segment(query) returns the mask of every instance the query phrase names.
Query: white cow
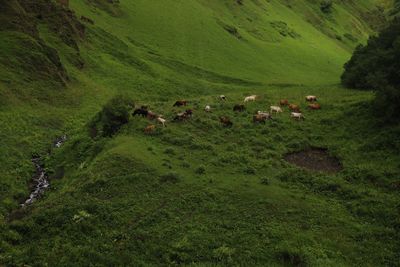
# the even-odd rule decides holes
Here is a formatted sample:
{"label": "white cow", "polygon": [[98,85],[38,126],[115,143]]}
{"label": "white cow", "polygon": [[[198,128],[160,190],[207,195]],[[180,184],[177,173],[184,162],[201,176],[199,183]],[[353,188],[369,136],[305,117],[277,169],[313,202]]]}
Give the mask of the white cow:
{"label": "white cow", "polygon": [[211,112],[211,108],[208,104],[206,107],[205,105],[204,111],[207,112]]}
{"label": "white cow", "polygon": [[162,118],[161,114],[160,116],[157,117],[157,121],[163,125],[163,127],[166,127],[166,121],[167,123],[166,119]]}
{"label": "white cow", "polygon": [[219,99],[225,101],[226,100],[226,96],[225,95],[221,95],[220,94]]}
{"label": "white cow", "polygon": [[311,102],[317,101],[317,97],[312,95],[308,95],[310,96],[306,96],[306,101]]}
{"label": "white cow", "polygon": [[292,118],[297,119],[297,120],[304,119],[304,117],[302,113],[292,112],[291,115]]}
{"label": "white cow", "polygon": [[270,109],[271,114],[275,112],[276,113],[282,113],[283,111],[281,107],[277,106],[271,106]]}
{"label": "white cow", "polygon": [[255,101],[256,101],[257,95],[253,95],[245,97],[244,102]]}
{"label": "white cow", "polygon": [[257,114],[260,115],[268,117],[270,116],[270,113],[269,113],[265,111],[257,111]]}

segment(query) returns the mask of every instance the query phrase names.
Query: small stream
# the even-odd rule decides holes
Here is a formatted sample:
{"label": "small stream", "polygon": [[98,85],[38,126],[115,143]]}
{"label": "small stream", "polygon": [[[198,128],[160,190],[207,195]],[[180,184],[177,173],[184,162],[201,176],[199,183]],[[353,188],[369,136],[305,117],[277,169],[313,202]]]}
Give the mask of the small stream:
{"label": "small stream", "polygon": [[[34,156],[31,160],[35,167],[36,172],[32,178],[32,181],[34,185],[32,190],[28,199],[21,204],[22,208],[23,207],[30,205],[43,195],[43,194],[50,186],[49,177],[47,173],[43,164],[43,158],[39,156]],[[63,135],[55,140],[52,144],[54,148],[60,148],[67,140],[67,136]]]}

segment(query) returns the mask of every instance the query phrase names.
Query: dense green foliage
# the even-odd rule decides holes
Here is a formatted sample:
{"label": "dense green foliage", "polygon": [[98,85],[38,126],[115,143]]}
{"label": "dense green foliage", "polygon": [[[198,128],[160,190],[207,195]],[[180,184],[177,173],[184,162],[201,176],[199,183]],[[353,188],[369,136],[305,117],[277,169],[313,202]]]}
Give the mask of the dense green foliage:
{"label": "dense green foliage", "polygon": [[[158,266],[162,265],[221,266],[352,266],[356,265],[397,266],[399,257],[399,140],[400,128],[395,125],[382,125],[368,108],[373,98],[372,92],[338,88],[343,65],[359,42],[363,43],[385,20],[384,6],[390,1],[373,0],[357,1],[334,1],[328,13],[321,10],[321,0],[220,1],[210,0],[134,0],[71,0],[69,9],[49,0],[0,0],[0,266]],[[324,147],[343,163],[343,170],[336,174],[311,172],[290,165],[283,158],[288,153],[310,147]],[[36,203],[22,210],[18,205],[30,194],[28,186],[35,170],[30,157],[39,153],[51,179],[51,187]],[[300,105],[306,118],[303,122],[291,120],[287,110],[264,125],[253,123],[251,119],[256,110],[265,110],[283,98]],[[158,125],[154,134],[145,134],[143,129],[156,121],[128,115],[133,104],[131,99],[168,119],[166,129]],[[171,122],[176,114],[185,109],[171,107],[177,99],[187,99],[195,115],[186,122]],[[261,95],[258,101],[246,104],[246,112],[234,113],[231,108],[249,94]],[[305,107],[304,95],[317,94],[323,110],[313,112]],[[64,134],[69,137],[60,149],[52,145],[55,138]],[[229,128],[220,126],[219,116],[229,116],[234,124]],[[219,94],[227,95],[227,102],[218,101]],[[204,105],[211,105],[212,113],[203,112]]]}
{"label": "dense green foliage", "polygon": [[398,119],[398,115],[400,111],[400,18],[395,18],[387,28],[380,32],[378,36],[370,38],[366,46],[361,45],[357,47],[350,61],[345,64],[345,71],[342,76],[342,83],[350,88],[365,89],[374,89],[377,95],[376,104],[381,111],[384,117]]}
{"label": "dense green foliage", "polygon": [[134,107],[133,100],[128,97],[119,95],[112,98],[95,117],[90,123],[89,127],[93,137],[95,137],[98,135],[105,137],[109,137],[113,135],[118,132],[121,127],[129,121],[130,113]]}

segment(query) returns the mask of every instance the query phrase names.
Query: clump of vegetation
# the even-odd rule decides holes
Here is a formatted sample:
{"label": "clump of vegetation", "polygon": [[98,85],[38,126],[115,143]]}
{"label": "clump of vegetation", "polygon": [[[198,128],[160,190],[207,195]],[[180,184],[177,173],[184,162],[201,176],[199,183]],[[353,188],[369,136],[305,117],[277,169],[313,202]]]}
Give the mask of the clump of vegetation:
{"label": "clump of vegetation", "polygon": [[269,178],[267,177],[262,177],[261,180],[261,184],[266,185],[270,185],[270,183],[271,183]]}
{"label": "clump of vegetation", "polygon": [[124,124],[128,123],[130,115],[130,111],[134,108],[134,102],[130,97],[121,95],[117,95],[111,99],[95,117],[91,122],[89,126],[90,128],[92,137],[98,136],[99,134],[104,137],[108,137],[114,135]]}
{"label": "clump of vegetation", "polygon": [[299,34],[291,28],[290,28],[286,22],[282,21],[274,21],[269,24],[277,31],[278,31],[281,36],[286,37],[290,37],[295,39],[301,37],[301,35]]}
{"label": "clump of vegetation", "polygon": [[232,261],[232,256],[233,256],[235,252],[235,248],[231,248],[225,245],[221,246],[221,247],[214,249],[213,254],[214,254],[214,258],[218,260],[219,261],[226,262],[228,263]]}
{"label": "clump of vegetation", "polygon": [[174,149],[172,148],[166,148],[164,151],[165,154],[170,155],[176,155],[176,153]]}
{"label": "clump of vegetation", "polygon": [[333,1],[331,0],[325,0],[320,3],[320,9],[323,13],[328,14],[332,12],[333,6]]}
{"label": "clump of vegetation", "polygon": [[198,167],[195,171],[196,174],[202,175],[206,173],[206,169],[204,165],[202,165]]}
{"label": "clump of vegetation", "polygon": [[160,182],[165,183],[176,183],[180,181],[181,179],[180,175],[178,173],[174,172],[170,172],[170,173],[165,174],[161,176],[160,177]]}
{"label": "clump of vegetation", "polygon": [[398,119],[397,115],[400,111],[400,77],[399,73],[400,65],[400,19],[398,18],[392,21],[391,25],[382,31],[378,36],[370,38],[366,46],[361,45],[357,47],[350,61],[345,64],[345,70],[341,78],[342,84],[348,87],[365,90],[375,89],[376,95],[375,105],[386,118]]}

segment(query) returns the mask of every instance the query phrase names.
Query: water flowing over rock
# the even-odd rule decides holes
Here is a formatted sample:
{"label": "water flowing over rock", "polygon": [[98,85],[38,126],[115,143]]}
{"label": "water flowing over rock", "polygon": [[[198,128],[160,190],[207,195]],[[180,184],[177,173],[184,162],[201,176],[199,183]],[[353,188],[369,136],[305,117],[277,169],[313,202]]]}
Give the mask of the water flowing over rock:
{"label": "water flowing over rock", "polygon": [[[34,164],[36,171],[32,179],[34,186],[28,199],[20,206],[24,207],[30,205],[43,195],[43,194],[50,186],[49,177],[42,163],[42,157],[38,156],[34,156],[32,159],[32,163]],[[54,148],[59,148],[67,141],[67,137],[68,136],[64,135],[55,140],[53,143]]]}

